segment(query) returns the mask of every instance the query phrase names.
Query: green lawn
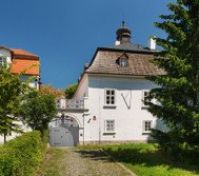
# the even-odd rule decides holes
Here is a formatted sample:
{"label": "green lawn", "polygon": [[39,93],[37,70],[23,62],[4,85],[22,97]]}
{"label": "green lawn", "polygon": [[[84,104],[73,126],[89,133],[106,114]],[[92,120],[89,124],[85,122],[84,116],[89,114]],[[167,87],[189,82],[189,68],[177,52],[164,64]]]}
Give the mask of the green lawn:
{"label": "green lawn", "polygon": [[173,159],[167,157],[160,152],[158,150],[156,145],[154,144],[122,144],[120,145],[116,145],[104,146],[103,149],[116,160],[122,163],[139,176],[194,176],[199,175],[199,163],[191,164],[188,162],[178,162]]}

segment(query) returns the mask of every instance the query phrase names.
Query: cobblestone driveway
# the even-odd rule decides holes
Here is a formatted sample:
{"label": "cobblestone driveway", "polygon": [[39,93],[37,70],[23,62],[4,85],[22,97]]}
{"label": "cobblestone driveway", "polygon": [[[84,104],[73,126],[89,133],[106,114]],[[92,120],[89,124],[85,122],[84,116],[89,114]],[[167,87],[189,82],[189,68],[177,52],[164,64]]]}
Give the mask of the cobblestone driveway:
{"label": "cobblestone driveway", "polygon": [[[64,150],[61,160],[58,161],[58,165],[59,175],[62,176],[133,176],[133,174],[115,162],[105,155],[102,151],[98,150],[84,150],[73,148],[64,148],[66,149],[61,149],[59,150]],[[52,174],[46,174],[49,175],[54,175]],[[46,162],[51,162],[47,160]]]}

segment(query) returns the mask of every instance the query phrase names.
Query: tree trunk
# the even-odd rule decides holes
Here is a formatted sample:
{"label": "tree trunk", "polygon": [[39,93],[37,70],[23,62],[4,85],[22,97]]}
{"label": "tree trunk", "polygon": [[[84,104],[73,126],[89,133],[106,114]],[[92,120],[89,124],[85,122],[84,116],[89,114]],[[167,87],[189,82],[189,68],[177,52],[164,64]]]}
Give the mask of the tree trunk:
{"label": "tree trunk", "polygon": [[7,141],[7,134],[5,133],[3,134],[4,140],[4,145]]}

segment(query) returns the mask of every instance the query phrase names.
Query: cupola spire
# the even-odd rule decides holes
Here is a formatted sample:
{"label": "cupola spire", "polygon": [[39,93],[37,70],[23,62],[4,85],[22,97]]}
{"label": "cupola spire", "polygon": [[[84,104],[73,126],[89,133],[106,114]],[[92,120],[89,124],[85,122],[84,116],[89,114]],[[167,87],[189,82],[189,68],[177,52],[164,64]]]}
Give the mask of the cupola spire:
{"label": "cupola spire", "polygon": [[116,32],[116,37],[117,43],[121,44],[126,43],[130,43],[131,41],[131,30],[125,25],[125,21],[122,21],[121,27],[118,28]]}

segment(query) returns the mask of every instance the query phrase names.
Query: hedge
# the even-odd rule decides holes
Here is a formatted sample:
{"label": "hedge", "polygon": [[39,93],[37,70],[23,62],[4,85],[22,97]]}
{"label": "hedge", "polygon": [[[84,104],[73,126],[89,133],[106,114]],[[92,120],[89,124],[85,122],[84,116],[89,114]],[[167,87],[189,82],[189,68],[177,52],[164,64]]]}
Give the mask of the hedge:
{"label": "hedge", "polygon": [[0,176],[30,176],[34,174],[42,160],[43,156],[44,149],[43,144],[41,138],[40,132],[34,131],[32,132],[24,133],[23,135],[16,138],[10,141],[4,145],[0,147]]}

